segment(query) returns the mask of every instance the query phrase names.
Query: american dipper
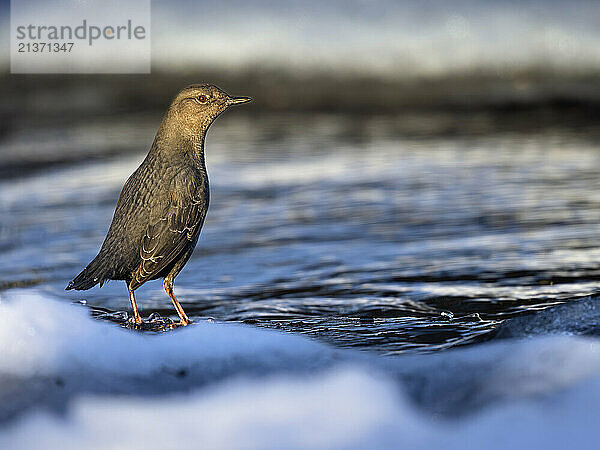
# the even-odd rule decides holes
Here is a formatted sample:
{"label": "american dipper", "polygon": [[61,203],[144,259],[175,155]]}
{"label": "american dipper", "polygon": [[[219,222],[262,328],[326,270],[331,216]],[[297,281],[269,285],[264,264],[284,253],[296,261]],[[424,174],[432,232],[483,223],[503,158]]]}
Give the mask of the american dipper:
{"label": "american dipper", "polygon": [[204,155],[204,144],[206,132],[214,120],[230,106],[251,101],[249,97],[232,97],[213,85],[204,84],[188,86],[179,93],[172,102],[160,125],[148,155],[126,182],[120,194],[110,228],[98,254],[77,277],[70,282],[65,289],[88,290],[97,284],[101,286],[108,280],[126,280],[136,325],[143,322],[137,307],[134,291],[149,280],[164,278],[163,285],[166,292],[170,297],[183,325],[187,325],[190,321],[173,293],[173,281],[190,257],[196,245],[209,206],[209,187]]}

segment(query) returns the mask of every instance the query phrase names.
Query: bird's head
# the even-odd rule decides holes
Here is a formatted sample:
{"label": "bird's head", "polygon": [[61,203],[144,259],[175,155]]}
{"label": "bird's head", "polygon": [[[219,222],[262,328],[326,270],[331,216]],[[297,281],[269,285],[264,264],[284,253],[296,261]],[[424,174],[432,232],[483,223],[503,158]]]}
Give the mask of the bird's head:
{"label": "bird's head", "polygon": [[196,84],[187,87],[180,91],[171,104],[167,115],[167,119],[170,129],[177,132],[181,136],[191,139],[196,139],[204,134],[214,120],[224,111],[231,106],[248,102],[252,99],[248,97],[233,97],[217,87],[209,84]]}

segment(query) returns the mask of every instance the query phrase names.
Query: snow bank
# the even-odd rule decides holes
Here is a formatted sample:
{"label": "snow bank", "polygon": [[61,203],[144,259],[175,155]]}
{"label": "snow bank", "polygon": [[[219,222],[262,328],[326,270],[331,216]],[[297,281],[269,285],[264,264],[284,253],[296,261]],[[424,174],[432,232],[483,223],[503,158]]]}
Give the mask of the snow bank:
{"label": "snow bank", "polygon": [[576,301],[572,301],[528,315],[512,318],[504,322],[499,331],[499,337],[506,338],[517,338],[537,336],[545,334],[579,334],[600,335],[600,303],[597,297],[591,296]]}
{"label": "snow bank", "polygon": [[87,309],[25,291],[9,291],[0,298],[0,373],[19,376],[45,376],[61,374],[93,372],[97,375],[114,375],[141,376],[166,368],[181,369],[192,369],[197,366],[210,365],[214,371],[216,364],[229,365],[232,360],[238,365],[261,367],[301,363],[307,367],[326,362],[340,352],[317,342],[298,336],[236,324],[201,322],[174,332],[157,335],[134,333],[90,318]]}
{"label": "snow bank", "polygon": [[224,384],[213,390],[158,400],[135,400],[86,398],[76,402],[65,421],[43,414],[32,415],[5,434],[0,444],[4,448],[30,448],[40,444],[45,448],[77,449],[82,448],[114,449],[121,448],[297,448],[326,448],[351,446],[358,442],[365,444],[380,430],[390,433],[397,418],[396,396],[390,382],[378,381],[362,372],[348,368],[335,370],[321,377],[305,379],[282,377],[268,378],[264,380],[238,380]]}
{"label": "snow bank", "polygon": [[240,380],[227,382],[212,390],[196,392],[190,395],[156,399],[84,398],[76,401],[64,419],[45,413],[31,414],[0,434],[0,447],[15,449],[43,448],[52,449],[98,449],[197,448],[258,449],[281,448],[296,449],[326,448],[487,449],[536,448],[553,449],[576,448],[582,450],[596,448],[596,428],[600,415],[597,400],[600,395],[600,377],[552,397],[550,401],[517,403],[452,422],[441,422],[424,416],[400,395],[390,380],[375,378],[359,369],[347,367],[335,369],[325,374],[307,379],[285,376],[256,380]]}
{"label": "snow bank", "polygon": [[425,448],[430,449],[595,448],[596,425],[600,419],[600,340],[562,336],[492,343],[431,355],[389,358],[337,350],[303,337],[235,324],[201,322],[187,328],[156,335],[135,333],[90,318],[85,308],[48,298],[30,291],[10,291],[0,297],[0,407],[0,448],[94,449],[147,448]]}
{"label": "snow bank", "polygon": [[402,379],[409,395],[418,401],[419,405],[431,413],[449,417],[467,414],[495,405],[528,399],[535,399],[550,395],[586,381],[600,374],[600,339],[560,336],[539,336],[528,340],[510,340],[487,343],[455,350],[428,355],[416,355],[403,358],[399,361],[387,361],[390,371]]}
{"label": "snow bank", "polygon": [[31,291],[9,291],[0,297],[0,411],[0,423],[29,409],[43,407],[61,411],[75,398],[88,394],[149,396],[183,392],[240,374],[257,376],[275,372],[303,373],[331,365],[335,361],[345,358],[344,352],[302,337],[238,324],[199,322],[183,329],[156,335],[136,333],[91,318],[84,307],[45,297]]}

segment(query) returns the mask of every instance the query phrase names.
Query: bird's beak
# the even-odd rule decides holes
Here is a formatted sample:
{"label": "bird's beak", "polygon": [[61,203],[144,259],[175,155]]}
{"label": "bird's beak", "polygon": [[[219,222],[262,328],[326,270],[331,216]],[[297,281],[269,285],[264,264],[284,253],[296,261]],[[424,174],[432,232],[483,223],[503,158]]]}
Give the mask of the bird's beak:
{"label": "bird's beak", "polygon": [[229,97],[228,102],[227,100],[228,105],[233,105],[245,103],[249,102],[253,99],[249,97]]}

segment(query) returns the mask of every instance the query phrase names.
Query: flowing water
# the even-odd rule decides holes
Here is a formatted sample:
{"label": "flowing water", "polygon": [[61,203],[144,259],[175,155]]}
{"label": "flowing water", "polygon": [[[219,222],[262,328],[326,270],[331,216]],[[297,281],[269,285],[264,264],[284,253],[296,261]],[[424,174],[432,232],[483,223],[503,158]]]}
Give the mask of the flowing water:
{"label": "flowing water", "polygon": [[[335,345],[385,353],[429,352],[491,339],[505,319],[596,293],[600,273],[600,153],[591,133],[559,130],[523,133],[502,132],[466,135],[406,136],[396,132],[398,118],[281,115],[253,118],[233,115],[219,120],[210,131],[206,147],[211,190],[211,206],[195,254],[175,282],[175,291],[192,320],[232,321],[304,334]],[[79,151],[84,157],[78,163],[65,163],[28,173],[15,173],[0,181],[0,289],[19,287],[45,292],[69,302],[85,302],[96,316],[122,323],[130,306],[124,282],[116,281],[90,291],[64,292],[65,285],[95,256],[109,225],[118,193],[126,178],[142,160],[158,123],[155,117],[126,117],[43,134],[16,132],[2,143],[2,152],[28,155],[30,159],[42,158],[44,152]],[[153,311],[165,316],[175,314],[160,282],[154,280],[136,291],[145,318]],[[117,145],[129,151],[114,152]],[[137,126],[123,127],[124,120]]]}

